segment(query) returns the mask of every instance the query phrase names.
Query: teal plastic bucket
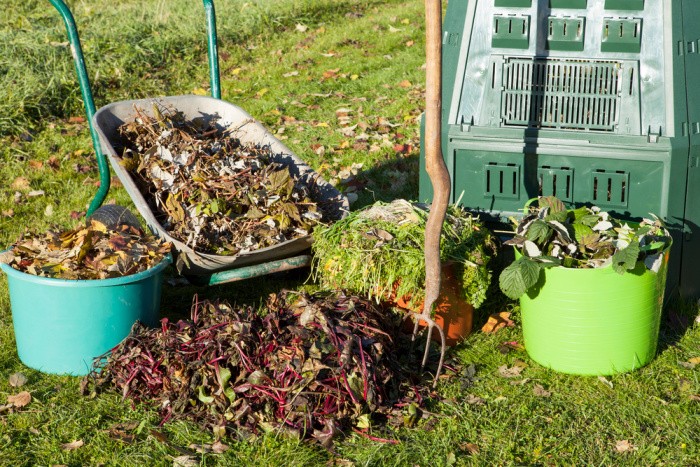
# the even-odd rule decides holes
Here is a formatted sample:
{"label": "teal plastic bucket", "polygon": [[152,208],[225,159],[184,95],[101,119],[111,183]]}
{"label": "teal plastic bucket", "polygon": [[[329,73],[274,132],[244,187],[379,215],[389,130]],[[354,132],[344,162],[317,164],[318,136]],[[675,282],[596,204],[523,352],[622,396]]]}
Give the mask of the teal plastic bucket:
{"label": "teal plastic bucket", "polygon": [[40,277],[18,271],[5,264],[0,265],[8,280],[12,316],[18,354],[21,361],[27,366],[46,373],[76,375],[85,375],[90,372],[93,360],[111,349],[127,336],[136,320],[152,326],[157,323],[161,296],[163,272],[172,260],[169,256],[152,268],[130,276],[100,280],[68,280]]}
{"label": "teal plastic bucket", "polygon": [[649,363],[656,353],[667,271],[668,252],[658,273],[647,270],[643,263],[639,262],[633,270],[620,275],[610,267],[591,269],[572,269],[557,267],[543,270],[538,284],[520,299],[522,325],[525,348],[532,359],[544,366],[560,372],[584,375],[609,375],[633,370]]}

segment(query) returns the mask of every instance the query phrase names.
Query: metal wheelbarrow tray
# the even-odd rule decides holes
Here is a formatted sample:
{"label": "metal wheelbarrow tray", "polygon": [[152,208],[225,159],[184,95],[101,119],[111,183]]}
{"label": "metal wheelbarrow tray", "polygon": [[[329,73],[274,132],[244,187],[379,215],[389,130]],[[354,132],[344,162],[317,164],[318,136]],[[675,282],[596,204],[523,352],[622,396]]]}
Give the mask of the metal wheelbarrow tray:
{"label": "metal wheelbarrow tray", "polygon": [[217,124],[224,128],[235,128],[230,134],[246,145],[268,146],[272,154],[272,160],[289,168],[291,174],[312,187],[311,196],[328,219],[337,220],[345,216],[349,209],[348,200],[331,185],[324,180],[262,125],[249,114],[239,107],[221,100],[205,96],[183,95],[116,102],[103,107],[95,113],[93,123],[98,133],[101,146],[116,174],[127,191],[139,212],[151,229],[160,236],[172,243],[176,252],[176,265],[179,271],[186,275],[201,275],[288,258],[306,250],[311,246],[312,238],[310,234],[261,249],[229,256],[216,255],[197,252],[183,242],[172,237],[156,218],[153,209],[146,200],[129,172],[122,166],[120,153],[123,145],[118,129],[121,125],[135,120],[137,107],[141,114],[153,117],[154,104],[181,112],[186,119],[204,118],[217,118]]}

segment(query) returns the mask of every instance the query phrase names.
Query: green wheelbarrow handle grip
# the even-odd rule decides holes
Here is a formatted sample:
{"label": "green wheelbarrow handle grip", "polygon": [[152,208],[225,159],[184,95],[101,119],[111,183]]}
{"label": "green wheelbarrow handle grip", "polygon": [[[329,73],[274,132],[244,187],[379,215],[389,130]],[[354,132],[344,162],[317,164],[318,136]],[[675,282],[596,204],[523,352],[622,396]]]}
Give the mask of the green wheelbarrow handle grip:
{"label": "green wheelbarrow handle grip", "polygon": [[[70,10],[63,0],[48,0],[61,15],[65,24],[74,61],[92,140],[98,164],[100,176],[100,186],[87,211],[87,216],[91,215],[96,209],[100,207],[107,195],[110,187],[110,174],[108,162],[101,148],[98,135],[93,125],[93,116],[95,112],[95,106],[81,45],[75,21]],[[221,94],[215,10],[213,0],[203,0],[207,22],[208,54],[212,97],[220,99]]]}

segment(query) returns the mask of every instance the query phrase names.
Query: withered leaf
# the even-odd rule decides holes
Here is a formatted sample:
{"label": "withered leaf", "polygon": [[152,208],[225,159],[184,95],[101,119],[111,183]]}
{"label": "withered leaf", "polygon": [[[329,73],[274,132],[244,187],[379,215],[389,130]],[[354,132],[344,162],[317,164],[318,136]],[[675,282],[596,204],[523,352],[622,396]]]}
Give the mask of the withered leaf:
{"label": "withered leaf", "polygon": [[503,377],[510,378],[519,377],[521,373],[525,367],[515,365],[509,368],[507,365],[503,365],[498,368],[498,373]]}
{"label": "withered leaf", "polygon": [[472,443],[464,442],[459,444],[460,451],[461,450],[471,455],[476,455],[480,453],[478,445]]}
{"label": "withered leaf", "polygon": [[15,395],[11,395],[7,397],[7,402],[15,407],[19,408],[23,407],[27,405],[31,402],[32,398],[30,393],[26,391],[23,391]]}
{"label": "withered leaf", "polygon": [[638,448],[632,444],[629,440],[625,439],[626,440],[620,440],[616,442],[615,447],[615,451],[619,453],[625,453],[637,450]]}
{"label": "withered leaf", "polygon": [[0,261],[5,261],[16,270],[35,275],[68,279],[102,279],[133,274],[146,270],[159,263],[170,250],[170,245],[151,235],[146,235],[136,229],[126,226],[120,226],[118,231],[108,230],[103,223],[94,221],[87,226],[80,225],[73,229],[60,232],[50,231],[44,234],[27,233],[13,245]]}
{"label": "withered leaf", "polygon": [[[112,388],[128,398],[156,405],[165,419],[188,418],[208,428],[215,427],[215,436],[222,438],[231,430],[241,433],[275,432],[303,439],[313,439],[328,447],[344,426],[374,426],[375,417],[399,426],[403,420],[402,407],[413,407],[418,421],[421,415],[420,404],[429,397],[429,389],[408,378],[396,357],[404,353],[391,336],[397,335],[398,323],[365,299],[336,293],[310,296],[282,292],[270,296],[265,315],[250,307],[232,307],[226,303],[194,300],[191,318],[174,323],[164,320],[159,328],[153,330],[137,323],[131,335],[110,352],[103,367],[84,380],[95,389]],[[227,447],[215,444],[202,446],[201,450],[222,451]],[[168,443],[163,434],[151,433]]]}
{"label": "withered leaf", "polygon": [[152,117],[137,107],[135,121],[126,123],[118,129],[124,143],[122,164],[134,178],[143,194],[157,208],[153,211],[169,234],[200,252],[222,255],[233,255],[253,251],[307,235],[312,227],[327,216],[322,214],[317,218],[308,215],[320,211],[312,198],[317,192],[315,179],[293,176],[290,168],[278,162],[268,147],[245,145],[232,135],[235,129],[223,130],[217,126],[216,119],[196,119],[188,122],[175,110],[154,105]]}
{"label": "withered leaf", "polygon": [[181,455],[173,459],[173,467],[195,467],[200,465],[200,464],[196,457],[189,455]]}
{"label": "withered leaf", "polygon": [[[13,373],[9,378],[9,382],[10,386],[15,387],[20,387],[27,383],[28,379],[23,373],[19,372],[15,373]],[[0,257],[0,262],[3,262],[1,258]]]}
{"label": "withered leaf", "polygon": [[551,396],[551,391],[546,390],[542,385],[538,384],[536,384],[533,388],[533,392],[536,396],[540,397],[544,397],[546,398]]}
{"label": "withered leaf", "polygon": [[507,326],[512,327],[515,325],[513,321],[509,319],[511,312],[498,312],[500,313],[493,314],[489,317],[486,324],[482,328],[482,332],[489,333],[494,333],[503,328]]}
{"label": "withered leaf", "polygon": [[72,451],[84,446],[84,442],[81,438],[81,440],[77,440],[67,443],[61,445],[61,448],[65,451]]}

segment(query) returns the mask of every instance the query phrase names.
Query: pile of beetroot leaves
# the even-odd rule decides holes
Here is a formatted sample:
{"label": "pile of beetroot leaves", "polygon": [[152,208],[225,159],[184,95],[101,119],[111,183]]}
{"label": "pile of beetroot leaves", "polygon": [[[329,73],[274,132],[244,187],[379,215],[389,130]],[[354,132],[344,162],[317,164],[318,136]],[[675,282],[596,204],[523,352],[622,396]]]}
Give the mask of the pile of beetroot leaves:
{"label": "pile of beetroot leaves", "polygon": [[173,323],[163,318],[161,328],[149,329],[137,323],[129,336],[109,353],[101,367],[83,380],[84,392],[113,388],[121,391],[124,397],[159,406],[163,422],[184,417],[213,430],[217,436],[230,435],[242,437],[273,431],[317,441],[328,448],[338,434],[356,431],[366,435],[366,428],[383,424],[402,425],[406,411],[420,406],[427,389],[398,359],[404,353],[397,343],[401,321],[365,299],[338,293],[309,295],[292,292],[283,292],[269,296],[266,315],[249,307],[232,307],[225,302],[199,301],[195,298],[190,319]]}

